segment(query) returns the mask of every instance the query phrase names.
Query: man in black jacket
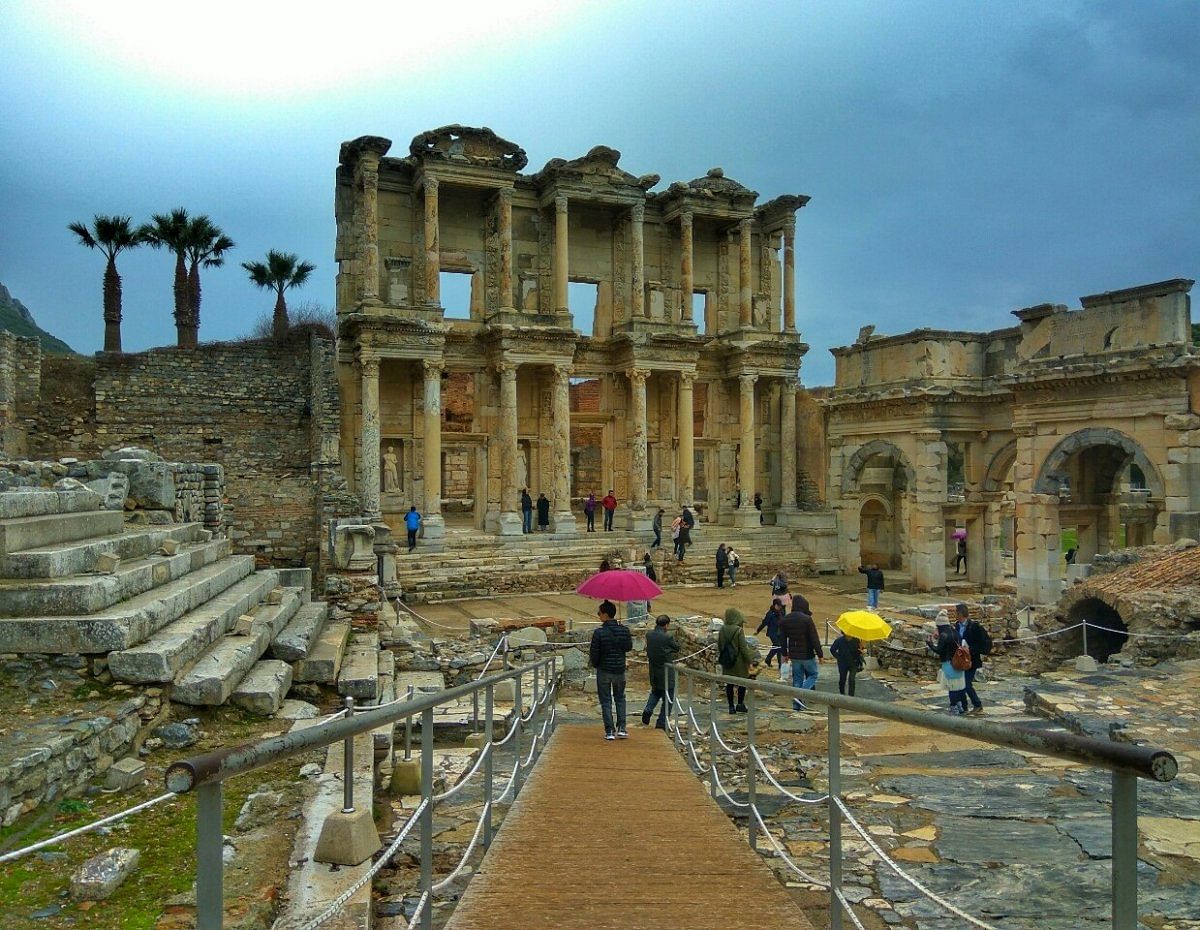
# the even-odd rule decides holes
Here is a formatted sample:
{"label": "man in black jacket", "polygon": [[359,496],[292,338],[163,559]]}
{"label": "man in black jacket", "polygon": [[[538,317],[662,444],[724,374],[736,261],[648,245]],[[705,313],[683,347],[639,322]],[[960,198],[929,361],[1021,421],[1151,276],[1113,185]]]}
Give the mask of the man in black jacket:
{"label": "man in black jacket", "polygon": [[972,709],[963,712],[976,715],[983,713],[983,705],[973,685],[978,671],[983,665],[982,656],[991,652],[992,640],[985,627],[976,621],[969,618],[969,611],[966,603],[957,603],[956,608],[956,617],[955,630],[960,641],[968,646],[971,656],[971,668],[964,670],[965,684],[963,691],[965,698],[970,700]]}
{"label": "man in black jacket", "polygon": [[[824,660],[824,652],[816,626],[810,614],[800,606],[807,608],[807,602],[798,595],[793,598],[792,611],[785,615],[779,626],[785,653],[788,657],[791,668],[793,687],[814,690],[819,672],[819,661]],[[806,704],[797,699],[793,699],[793,710],[807,710]]]}
{"label": "man in black jacket", "polygon": [[858,572],[866,574],[868,608],[872,610],[878,608],[879,594],[884,588],[884,575],[877,565],[873,563],[868,565],[858,567]]}
{"label": "man in black jacket", "polygon": [[[605,729],[605,739],[627,738],[625,687],[626,653],[632,649],[632,638],[628,628],[616,622],[616,609],[614,604],[606,600],[599,605],[598,614],[601,624],[592,634],[589,651],[590,664],[596,671],[597,690]],[[616,718],[614,723],[613,708],[615,702]]]}
{"label": "man in black jacket", "polygon": [[642,713],[642,724],[648,726],[655,707],[660,700],[664,701],[656,723],[658,729],[666,729],[666,715],[675,690],[675,672],[666,668],[666,663],[675,661],[680,651],[677,640],[667,630],[671,618],[665,614],[657,616],[655,629],[648,633],[646,639],[646,656],[649,667],[651,692]]}

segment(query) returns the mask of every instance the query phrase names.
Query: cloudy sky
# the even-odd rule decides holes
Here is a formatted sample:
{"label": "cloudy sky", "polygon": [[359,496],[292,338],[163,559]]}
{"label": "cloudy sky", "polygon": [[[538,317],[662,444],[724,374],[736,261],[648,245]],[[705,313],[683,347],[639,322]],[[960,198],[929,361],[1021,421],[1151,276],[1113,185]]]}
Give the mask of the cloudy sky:
{"label": "cloudy sky", "polygon": [[[449,122],[488,126],[527,149],[532,171],[554,156],[573,157],[600,143],[617,148],[628,171],[687,180],[716,165],[767,198],[786,192],[810,194],[797,233],[797,317],[811,349],[801,376],[809,386],[832,382],[830,347],[853,342],[859,326],[873,322],[883,334],[927,327],[990,329],[1009,325],[1011,309],[1047,301],[1076,305],[1081,295],[1200,273],[1200,2],[858,2],[642,2],[584,0],[319,4],[320,15],[287,3],[211,0],[200,7],[128,0],[2,0],[0,9],[0,280],[53,332],[84,353],[100,349],[102,257],[77,245],[65,225],[101,213],[128,213],[138,220],[179,205],[211,216],[238,244],[226,267],[205,273],[201,339],[225,339],[246,333],[272,300],[249,285],[239,264],[275,248],[296,252],[319,266],[310,283],[292,299],[333,304],[333,176],[340,141],[365,134],[388,136],[402,155],[414,134]],[[145,249],[123,258],[126,350],[173,343],[170,256]]]}

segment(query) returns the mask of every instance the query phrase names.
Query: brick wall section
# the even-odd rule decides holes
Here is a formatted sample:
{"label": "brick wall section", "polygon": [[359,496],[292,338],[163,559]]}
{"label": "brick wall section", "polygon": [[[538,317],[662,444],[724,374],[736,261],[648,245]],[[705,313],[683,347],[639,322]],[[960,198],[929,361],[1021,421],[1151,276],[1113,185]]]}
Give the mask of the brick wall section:
{"label": "brick wall section", "polygon": [[24,419],[30,410],[36,407],[40,382],[42,355],[39,343],[35,340],[24,338],[0,329],[0,454],[16,457],[25,454],[27,446]]}

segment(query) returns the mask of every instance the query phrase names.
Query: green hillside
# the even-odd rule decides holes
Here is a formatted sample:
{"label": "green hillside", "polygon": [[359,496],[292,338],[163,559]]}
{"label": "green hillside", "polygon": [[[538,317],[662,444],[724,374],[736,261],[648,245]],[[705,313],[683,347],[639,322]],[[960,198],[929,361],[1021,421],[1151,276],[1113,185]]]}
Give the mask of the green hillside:
{"label": "green hillside", "polygon": [[21,336],[38,339],[44,352],[55,354],[75,354],[73,349],[64,342],[40,328],[27,308],[18,300],[11,295],[4,285],[0,283],[0,328]]}

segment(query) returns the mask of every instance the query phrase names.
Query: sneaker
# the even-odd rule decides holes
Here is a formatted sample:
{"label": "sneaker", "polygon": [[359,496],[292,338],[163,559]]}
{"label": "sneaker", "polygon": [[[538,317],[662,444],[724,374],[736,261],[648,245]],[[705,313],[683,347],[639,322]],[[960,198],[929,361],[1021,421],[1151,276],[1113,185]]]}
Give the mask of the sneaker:
{"label": "sneaker", "polygon": [[665,722],[661,721],[657,721],[655,725],[655,729],[665,730],[666,728]]}
{"label": "sneaker", "polygon": [[735,714],[737,712],[734,705],[729,705],[727,712],[731,715]]}
{"label": "sneaker", "polygon": [[807,711],[808,707],[803,702],[793,699],[793,710],[800,711]]}
{"label": "sneaker", "polygon": [[971,709],[968,713],[972,715],[981,715],[985,712],[982,704]]}
{"label": "sneaker", "polygon": [[606,731],[605,736],[605,740],[615,740],[615,735],[613,731]]}
{"label": "sneaker", "polygon": [[624,727],[618,729],[616,733],[616,737],[620,739],[624,739],[628,738],[628,733]]}
{"label": "sneaker", "polygon": [[959,716],[964,714],[962,708],[956,705],[952,705],[949,710],[950,715],[955,716]]}
{"label": "sneaker", "polygon": [[641,715],[641,721],[643,726],[649,726],[651,714],[649,711],[643,711]]}
{"label": "sneaker", "polygon": [[748,710],[744,703],[740,703],[736,705],[735,710],[736,713],[748,713]]}

